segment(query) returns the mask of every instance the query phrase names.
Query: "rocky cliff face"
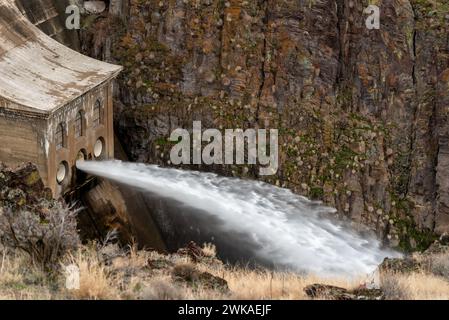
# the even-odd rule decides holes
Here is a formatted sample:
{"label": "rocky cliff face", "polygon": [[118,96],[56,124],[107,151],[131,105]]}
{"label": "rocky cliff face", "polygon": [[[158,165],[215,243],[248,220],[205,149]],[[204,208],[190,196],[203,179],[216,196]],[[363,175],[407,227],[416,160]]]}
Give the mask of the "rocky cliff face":
{"label": "rocky cliff face", "polygon": [[[264,0],[243,1],[239,0],[129,0],[120,16],[106,13],[85,18],[85,27],[81,33],[83,51],[89,55],[124,65],[125,69],[119,80],[115,119],[117,132],[132,160],[168,164],[170,146],[166,139],[176,127],[191,128],[193,119],[201,120],[206,128],[280,128],[280,168],[276,176],[258,177],[254,167],[199,167],[230,175],[258,178],[293,190],[336,207],[340,216],[352,219],[357,226],[367,225],[387,242],[405,249],[418,249],[430,243],[433,233],[449,232],[449,127],[447,116],[449,109],[449,1],[403,0],[356,1],[350,0]],[[381,8],[381,30],[366,29],[364,9],[373,2]]]}

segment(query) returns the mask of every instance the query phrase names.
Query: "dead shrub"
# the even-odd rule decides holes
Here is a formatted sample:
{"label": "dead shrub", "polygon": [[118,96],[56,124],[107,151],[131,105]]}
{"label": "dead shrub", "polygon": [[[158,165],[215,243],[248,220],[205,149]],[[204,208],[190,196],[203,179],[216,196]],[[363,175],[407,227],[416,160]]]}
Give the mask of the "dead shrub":
{"label": "dead shrub", "polygon": [[0,241],[2,245],[13,250],[20,250],[28,254],[34,265],[50,270],[58,266],[58,260],[68,252],[75,249],[79,246],[80,242],[79,236],[77,231],[76,212],[71,210],[60,203],[51,202],[45,202],[45,204],[40,212],[35,212],[24,210],[14,210],[10,208],[4,208],[0,213]]}
{"label": "dead shrub", "polygon": [[443,254],[438,254],[431,257],[430,257],[429,261],[430,267],[430,272],[438,276],[440,276],[449,279],[449,253],[445,253]]}
{"label": "dead shrub", "polygon": [[384,274],[381,281],[381,288],[384,294],[386,300],[409,300],[410,298],[408,292],[409,292],[408,288],[404,287],[404,283],[401,280],[399,274]]}

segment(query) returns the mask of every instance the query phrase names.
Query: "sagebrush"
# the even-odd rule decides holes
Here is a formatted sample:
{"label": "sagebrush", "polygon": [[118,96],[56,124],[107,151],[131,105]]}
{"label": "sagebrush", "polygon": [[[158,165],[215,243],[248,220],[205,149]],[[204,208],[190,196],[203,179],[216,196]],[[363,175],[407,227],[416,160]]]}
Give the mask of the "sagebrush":
{"label": "sagebrush", "polygon": [[80,240],[77,228],[76,212],[59,202],[49,202],[41,204],[43,209],[38,212],[24,209],[14,210],[11,208],[0,208],[0,243],[5,247],[13,251],[18,250],[25,252],[30,258],[32,263],[46,269],[52,269],[58,266],[59,260],[68,252],[77,249],[80,244]]}

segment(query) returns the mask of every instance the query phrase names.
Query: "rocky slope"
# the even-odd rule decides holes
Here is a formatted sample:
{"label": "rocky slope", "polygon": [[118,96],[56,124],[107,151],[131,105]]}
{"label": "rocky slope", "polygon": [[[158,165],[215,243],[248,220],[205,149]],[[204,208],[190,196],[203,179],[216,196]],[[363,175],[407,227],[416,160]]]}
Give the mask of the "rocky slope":
{"label": "rocky slope", "polygon": [[[0,274],[0,299],[156,299],[160,300],[175,299],[328,299],[336,300],[449,299],[449,237],[444,234],[423,253],[415,253],[402,259],[385,259],[376,272],[369,276],[350,280],[346,278],[319,277],[312,274],[299,274],[225,264],[216,257],[216,248],[210,244],[205,244],[201,247],[192,242],[172,254],[163,254],[155,251],[137,250],[137,246],[118,246],[116,237],[109,235],[101,241],[80,243],[76,225],[73,220],[75,213],[70,213],[64,203],[51,199],[51,191],[45,188],[35,165],[25,164],[15,169],[7,169],[0,164],[0,255],[2,259]],[[79,288],[66,288],[67,275],[75,266],[79,271]],[[86,225],[78,224],[84,233],[88,230]],[[48,256],[48,260],[42,261],[43,255]],[[65,218],[60,221],[54,217]],[[107,226],[108,220],[102,223]]]}
{"label": "rocky slope", "polygon": [[[13,218],[20,220],[20,213],[25,211],[40,218],[39,224],[47,224],[51,214],[58,210],[76,211],[76,219],[75,232],[79,232],[83,241],[106,238],[107,233],[112,230],[116,230],[122,243],[131,243],[133,238],[137,238],[138,234],[134,232],[134,224],[130,223],[129,218],[117,203],[123,198],[116,194],[113,186],[107,182],[99,181],[98,185],[85,194],[83,200],[89,205],[85,206],[81,201],[73,203],[70,209],[62,199],[57,200],[53,199],[51,190],[45,187],[37,168],[34,164],[26,163],[14,169],[9,168],[0,163],[0,217],[4,210],[10,210]],[[19,221],[17,225],[20,230],[22,225],[25,229],[32,227],[25,222]],[[109,200],[104,193],[113,195]],[[0,243],[2,239],[2,230],[0,230]],[[100,200],[95,198],[102,195]],[[147,223],[148,229],[151,224]],[[151,242],[157,244],[156,240]]]}
{"label": "rocky slope", "polygon": [[45,187],[42,181],[36,166],[32,164],[25,164],[15,169],[9,169],[0,162],[0,207],[4,207],[11,208],[15,210],[19,210],[25,208],[30,209],[40,215],[42,208],[39,207],[39,202],[44,201],[52,201],[52,195],[51,190]]}
{"label": "rocky slope", "polygon": [[[258,177],[254,167],[200,167],[201,170],[213,170],[225,174],[263,179],[336,207],[340,216],[352,219],[357,226],[367,225],[388,243],[407,249],[422,249],[432,242],[434,233],[440,234],[449,230],[449,127],[447,116],[449,104],[449,1],[401,0],[356,1],[350,0],[268,0],[264,1],[220,0],[128,0],[122,13],[85,16],[81,39],[83,51],[94,57],[122,64],[126,68],[119,79],[115,117],[116,130],[131,160],[168,164],[170,146],[166,139],[176,127],[191,128],[193,119],[202,120],[204,128],[278,128],[280,132],[280,168],[276,176]],[[381,8],[381,30],[369,30],[364,26],[367,15],[362,12],[371,2]]]}

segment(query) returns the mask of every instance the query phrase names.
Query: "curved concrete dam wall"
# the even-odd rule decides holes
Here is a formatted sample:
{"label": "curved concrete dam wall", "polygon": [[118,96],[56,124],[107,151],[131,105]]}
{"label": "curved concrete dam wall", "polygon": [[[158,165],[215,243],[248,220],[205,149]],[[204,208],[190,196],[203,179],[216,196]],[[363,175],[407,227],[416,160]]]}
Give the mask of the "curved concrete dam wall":
{"label": "curved concrete dam wall", "polygon": [[65,11],[67,6],[71,4],[71,0],[16,0],[16,4],[21,11],[27,16],[30,21],[48,35],[59,42],[64,44],[75,50],[79,49],[79,39],[77,30],[68,30],[65,26],[65,22],[66,16]]}

